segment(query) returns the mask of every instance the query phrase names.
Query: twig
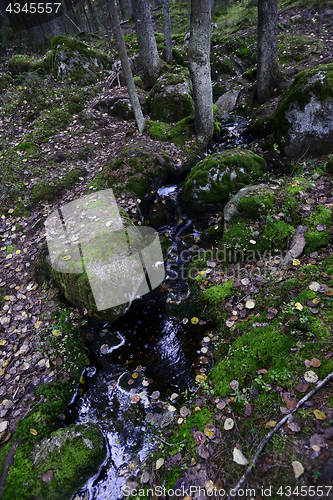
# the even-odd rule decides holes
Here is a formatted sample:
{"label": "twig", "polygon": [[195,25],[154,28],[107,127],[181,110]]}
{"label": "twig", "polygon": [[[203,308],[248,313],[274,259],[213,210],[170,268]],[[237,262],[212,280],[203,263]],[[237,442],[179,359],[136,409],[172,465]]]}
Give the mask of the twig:
{"label": "twig", "polygon": [[[232,490],[236,493],[243,484],[250,473],[256,462],[260,454],[268,442],[275,433],[290,417],[292,414],[320,389],[330,381],[333,377],[333,372],[330,374],[311,391],[303,398],[298,402],[294,410],[293,410],[282,419],[265,437],[261,442],[258,449],[245,473],[244,474],[237,484]],[[230,494],[226,500],[231,500],[234,498],[234,494],[231,498]]]}
{"label": "twig", "polygon": [[159,439],[165,444],[169,446],[179,446],[177,445],[181,444],[185,442],[185,440],[182,441],[177,443],[169,443],[161,437],[157,435],[156,437]]}

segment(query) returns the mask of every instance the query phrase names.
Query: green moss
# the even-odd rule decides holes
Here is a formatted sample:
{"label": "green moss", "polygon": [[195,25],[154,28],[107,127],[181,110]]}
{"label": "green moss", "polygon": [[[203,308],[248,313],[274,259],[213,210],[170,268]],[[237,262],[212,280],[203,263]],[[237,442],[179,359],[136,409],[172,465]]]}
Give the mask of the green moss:
{"label": "green moss", "polygon": [[31,155],[35,154],[38,150],[39,149],[37,145],[34,143],[30,141],[26,141],[28,142],[23,142],[17,146],[17,150],[22,151],[24,151]]}
{"label": "green moss", "polygon": [[202,295],[204,300],[208,303],[209,306],[216,306],[222,301],[224,301],[230,297],[234,293],[235,289],[233,284],[233,280],[229,280],[222,284],[213,286],[205,290]]}
{"label": "green moss", "polygon": [[[327,228],[331,227],[332,221],[332,217],[330,209],[326,209],[323,205],[319,205],[315,210],[310,216],[309,218],[304,220],[304,224],[308,225],[309,229],[305,235],[306,244],[305,251],[306,253],[310,253],[314,251],[318,250],[322,247],[326,247],[330,240],[330,234]],[[322,224],[326,226],[326,229],[318,231],[317,226]]]}
{"label": "green moss", "polygon": [[6,459],[11,448],[13,443],[13,438],[10,438],[9,440],[0,447],[0,476],[1,478],[2,474]]}
{"label": "green moss", "polygon": [[286,365],[286,360],[290,354],[290,348],[294,345],[294,341],[286,335],[282,334],[280,326],[278,321],[272,321],[269,326],[262,328],[254,328],[247,323],[245,328],[246,334],[241,336],[234,342],[229,350],[229,354],[216,366],[212,370],[210,374],[210,378],[215,384],[214,389],[222,396],[230,395],[230,382],[235,378],[243,387],[247,384],[254,378],[256,371],[264,367],[270,367],[275,370],[284,370]]}
{"label": "green moss", "polygon": [[156,122],[152,121],[150,122],[149,123],[149,131],[148,133],[150,137],[154,140],[166,140],[166,133],[169,127],[168,124],[166,124],[162,122]]}
{"label": "green moss", "polygon": [[191,416],[183,423],[179,430],[174,432],[170,439],[170,443],[176,443],[185,440],[187,450],[193,453],[196,446],[197,446],[192,436],[191,431],[193,427],[197,427],[201,431],[203,432],[206,425],[214,422],[213,418],[214,414],[210,412],[208,408],[204,407],[200,410],[202,411],[193,412]]}
{"label": "green moss", "polygon": [[57,107],[52,107],[54,108],[44,110],[36,120],[34,126],[32,134],[35,140],[39,141],[49,137],[55,134],[60,130],[64,130],[67,126],[71,118],[71,114],[62,109]]}
{"label": "green moss", "polygon": [[246,215],[249,219],[257,220],[260,216],[264,216],[268,214],[274,207],[274,198],[273,194],[264,195],[262,194],[256,194],[252,195],[250,194],[239,199],[237,203],[237,209],[241,214]]}
{"label": "green moss", "polygon": [[36,204],[48,201],[48,202],[53,201],[58,198],[63,190],[72,188],[80,181],[80,177],[84,177],[86,173],[84,170],[78,169],[73,169],[65,174],[62,178],[58,177],[51,180],[42,180],[37,182],[37,184],[33,187],[30,199],[32,204],[36,205]]}
{"label": "green moss", "polygon": [[43,64],[36,59],[29,58],[25,55],[19,54],[15,54],[12,58],[8,60],[8,67],[11,73],[15,76],[21,73],[31,72],[35,71],[41,67]]}
{"label": "green moss", "polygon": [[178,146],[183,146],[188,139],[194,134],[194,116],[187,116],[174,126],[170,130],[167,135],[168,139],[175,143]]}
{"label": "green moss", "polygon": [[0,90],[6,89],[12,84],[14,80],[13,79],[9,74],[5,73],[0,73]]}

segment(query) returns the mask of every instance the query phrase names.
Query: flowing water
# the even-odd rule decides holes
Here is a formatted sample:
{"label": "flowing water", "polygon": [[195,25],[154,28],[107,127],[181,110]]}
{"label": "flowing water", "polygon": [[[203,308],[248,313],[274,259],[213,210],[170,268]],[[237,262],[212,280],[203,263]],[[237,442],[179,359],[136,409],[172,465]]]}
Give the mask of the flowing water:
{"label": "flowing water", "polygon": [[[163,228],[159,235],[167,235],[170,241],[169,253],[165,262],[166,278],[158,290],[134,301],[127,313],[112,324],[99,325],[92,319],[87,329],[87,346],[90,352],[91,365],[84,374],[85,383],[80,386],[77,396],[69,409],[68,420],[75,423],[94,422],[99,424],[107,440],[108,456],[99,473],[90,479],[85,487],[79,491],[76,498],[88,500],[114,500],[123,497],[121,487],[145,459],[154,445],[150,425],[147,421],[147,415],[153,418],[157,428],[165,418],[171,419],[173,415],[159,413],[156,404],[156,394],[160,393],[159,399],[167,401],[171,394],[194,388],[194,379],[200,365],[200,343],[211,325],[190,323],[191,318],[199,314],[198,306],[190,295],[186,281],[187,249],[200,239],[200,227],[196,220],[183,213],[180,198],[181,192],[177,184],[159,188],[157,196],[175,207],[176,222]],[[210,154],[248,142],[242,133],[247,123],[240,117],[235,123],[228,123],[221,129],[221,143],[210,150]],[[201,368],[202,373],[209,367]]]}

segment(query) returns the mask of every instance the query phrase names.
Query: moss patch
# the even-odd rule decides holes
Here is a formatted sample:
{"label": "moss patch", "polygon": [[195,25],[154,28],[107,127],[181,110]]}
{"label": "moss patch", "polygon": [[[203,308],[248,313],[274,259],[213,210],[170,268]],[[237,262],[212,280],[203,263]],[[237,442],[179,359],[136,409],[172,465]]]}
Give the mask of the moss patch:
{"label": "moss patch", "polygon": [[31,195],[31,202],[35,205],[46,201],[48,202],[53,201],[58,198],[65,189],[70,189],[74,187],[80,181],[80,177],[84,177],[86,173],[84,170],[78,169],[73,169],[65,174],[62,178],[58,177],[48,181],[44,180],[38,181],[36,185],[33,187]]}

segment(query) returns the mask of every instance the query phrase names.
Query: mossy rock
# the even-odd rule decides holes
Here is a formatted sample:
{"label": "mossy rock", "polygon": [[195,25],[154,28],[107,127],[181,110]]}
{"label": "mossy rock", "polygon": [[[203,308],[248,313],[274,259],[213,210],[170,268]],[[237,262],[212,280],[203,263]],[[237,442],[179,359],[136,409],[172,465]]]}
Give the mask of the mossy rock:
{"label": "mossy rock", "polygon": [[189,116],[184,118],[174,126],[170,128],[171,127],[167,123],[159,122],[152,121],[148,122],[148,133],[151,138],[155,140],[167,141],[171,141],[175,144],[180,147],[184,146],[185,142],[190,140],[195,132],[194,129],[194,116]]}
{"label": "mossy rock", "polygon": [[0,90],[7,89],[14,80],[13,79],[8,73],[0,73]]}
{"label": "mossy rock", "polygon": [[193,209],[199,211],[204,211],[210,208],[223,208],[232,193],[236,193],[240,188],[257,180],[263,175],[266,166],[264,159],[248,150],[238,149],[234,149],[211,155],[200,162],[196,165],[186,179],[183,192],[183,200]]}
{"label": "mossy rock", "polygon": [[158,154],[148,153],[144,150],[139,148],[132,148],[126,147],[118,157],[113,159],[111,163],[105,167],[103,171],[95,177],[88,187],[88,193],[91,186],[99,189],[112,188],[115,193],[127,193],[143,199],[152,190],[158,189],[167,180],[167,168],[170,164],[169,160],[164,158]]}
{"label": "mossy rock", "polygon": [[18,74],[36,71],[42,67],[42,62],[31,58],[29,58],[25,55],[21,54],[15,54],[12,58],[8,60],[8,66],[9,70],[13,76],[17,76]]}
{"label": "mossy rock", "polygon": [[85,176],[86,174],[85,170],[81,169],[73,169],[65,174],[63,177],[57,177],[50,180],[41,180],[36,183],[32,190],[30,198],[32,204],[35,205],[39,203],[45,202],[49,202],[53,201],[58,198],[65,189],[70,189],[74,187],[81,179],[80,178]]}
{"label": "mossy rock", "polygon": [[297,157],[303,154],[316,155],[331,153],[333,149],[332,137],[333,131],[333,64],[328,64],[305,70],[296,75],[295,80],[281,98],[273,118],[273,130],[275,139],[286,156]]}
{"label": "mossy rock", "polygon": [[224,210],[224,233],[219,245],[219,250],[225,254],[223,260],[228,261],[250,260],[256,261],[270,258],[268,254],[279,255],[287,248],[296,227],[301,224],[307,225],[307,221],[302,219],[303,213],[298,209],[299,203],[294,192],[294,188],[308,185],[306,180],[294,178],[279,185],[270,185],[266,184],[249,186],[240,190],[228,203]]}
{"label": "mossy rock", "polygon": [[[24,459],[22,451],[19,446],[14,458],[14,462],[9,471],[3,494],[3,499],[31,498],[49,500],[68,500],[82,487],[90,477],[96,473],[106,457],[106,445],[104,436],[96,424],[90,424],[70,425],[69,427],[60,429],[52,434],[50,438],[45,439],[33,449],[32,454]],[[30,496],[25,495],[30,491]]]}
{"label": "mossy rock", "polygon": [[61,35],[54,38],[51,43],[52,48],[45,56],[42,63],[43,70],[48,72],[53,77],[60,80],[68,80],[76,83],[85,84],[94,83],[103,76],[107,75],[111,68],[113,62],[108,55],[98,50],[91,47],[86,43],[82,41]]}
{"label": "mossy rock", "polygon": [[149,96],[151,117],[152,120],[159,120],[166,123],[170,123],[177,122],[190,115],[194,115],[194,106],[192,96],[192,90],[188,69],[175,66],[173,73],[166,73],[159,77],[156,83],[152,89]]}

